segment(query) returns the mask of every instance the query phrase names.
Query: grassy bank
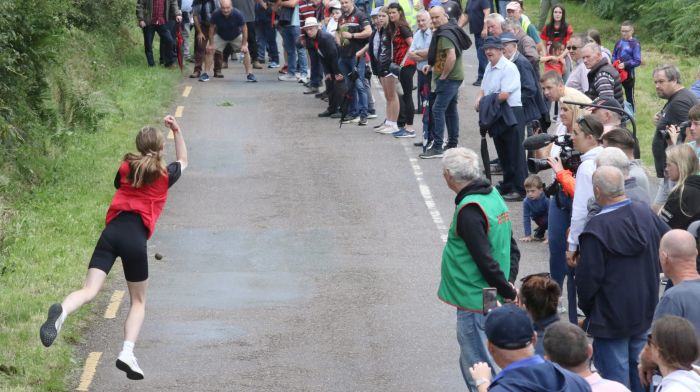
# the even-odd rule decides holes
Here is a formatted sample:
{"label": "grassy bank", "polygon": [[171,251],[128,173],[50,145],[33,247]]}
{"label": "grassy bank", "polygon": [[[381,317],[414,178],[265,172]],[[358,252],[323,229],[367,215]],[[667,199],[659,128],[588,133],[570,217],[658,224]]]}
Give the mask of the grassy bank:
{"label": "grassy bank", "polygon": [[[642,48],[642,64],[636,71],[636,91],[635,96],[637,109],[636,120],[642,158],[646,166],[653,166],[653,157],[651,151],[651,143],[654,130],[653,115],[662,108],[665,102],[657,97],[652,77],[653,69],[660,64],[669,63],[675,64],[681,68],[683,85],[687,87],[694,83],[700,58],[689,56],[681,56],[661,49],[663,43],[654,42],[646,32],[637,30],[635,36],[640,40]],[[615,43],[620,38],[619,23],[599,18],[592,9],[577,1],[565,1],[567,20],[573,27],[575,33],[583,33],[590,28],[596,28],[601,34],[604,46],[612,51]],[[534,21],[538,20],[540,0],[525,0],[526,14]]]}
{"label": "grassy bank", "polygon": [[[50,68],[48,98],[57,112],[84,116],[80,102],[98,109],[86,112],[97,117],[80,122],[91,126],[83,129],[73,128],[48,130],[46,138],[38,145],[21,147],[16,164],[5,164],[0,179],[0,210],[5,214],[0,224],[3,241],[0,258],[0,391],[66,391],[65,382],[81,364],[71,358],[72,344],[80,342],[80,331],[90,313],[90,307],[84,308],[69,320],[54,345],[46,350],[39,341],[38,328],[45,319],[47,307],[82,285],[90,255],[103,225],[106,209],[114,191],[113,178],[123,153],[134,149],[133,140],[139,128],[146,124],[161,125],[161,118],[174,97],[175,87],[181,78],[180,71],[146,67],[140,32],[134,29],[118,31],[130,39],[116,39],[73,31],[68,33],[59,41],[61,57]],[[71,94],[78,94],[80,99],[68,99]]]}

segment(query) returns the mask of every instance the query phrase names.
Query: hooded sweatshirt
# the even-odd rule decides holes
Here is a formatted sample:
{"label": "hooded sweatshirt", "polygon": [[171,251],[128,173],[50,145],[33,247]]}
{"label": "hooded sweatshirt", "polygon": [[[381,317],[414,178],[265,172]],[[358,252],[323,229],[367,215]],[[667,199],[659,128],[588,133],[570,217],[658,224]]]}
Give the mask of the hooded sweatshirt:
{"label": "hooded sweatshirt", "polygon": [[548,361],[544,361],[540,356],[535,356],[519,361],[510,364],[499,373],[489,387],[489,392],[576,392],[591,391],[590,385],[581,377],[569,371],[562,368],[558,365]]}
{"label": "hooded sweatshirt", "polygon": [[659,245],[661,237],[670,229],[646,204],[635,201],[624,200],[623,202],[607,206],[587,223],[580,237],[580,259],[577,266],[575,279],[580,308],[586,316],[584,328],[592,337],[615,339],[636,335],[647,331],[650,326],[658,299],[660,265],[659,261]]}
{"label": "hooded sweatshirt", "polygon": [[670,392],[693,392],[700,391],[700,375],[693,371],[677,370],[664,377],[657,391]]}

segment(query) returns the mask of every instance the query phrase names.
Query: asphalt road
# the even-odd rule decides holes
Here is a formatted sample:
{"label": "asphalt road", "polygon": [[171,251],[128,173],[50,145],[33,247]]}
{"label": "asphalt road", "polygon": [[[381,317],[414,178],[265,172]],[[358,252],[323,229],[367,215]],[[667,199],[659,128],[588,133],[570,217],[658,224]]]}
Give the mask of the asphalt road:
{"label": "asphalt road", "polygon": [[[381,120],[384,107],[380,90],[374,89],[380,116],[365,127],[346,125],[340,128],[335,120],[316,118],[323,108],[319,100],[302,94],[302,85],[278,82],[276,70],[258,70],[258,84],[245,83],[242,65],[234,62],[224,75],[205,84],[186,78],[181,87],[193,86],[188,98],[179,96],[174,106],[185,106],[180,120],[188,146],[190,166],[170,192],[168,203],[148,248],[151,258],[146,320],[134,352],[147,377],[142,381],[130,381],[114,366],[123,338],[122,326],[129,303],[126,297],[115,320],[97,319],[78,352],[103,351],[90,390],[101,391],[449,391],[465,390],[458,364],[455,310],[437,299],[444,230],[438,224],[449,225],[454,209],[454,194],[443,182],[440,160],[419,160],[414,138],[401,140],[374,133],[371,126]],[[473,103],[478,88],[470,86],[476,75],[473,48],[464,56],[467,78],[460,92],[460,145],[478,150],[479,140]],[[543,243],[521,244],[521,275],[548,270],[548,251]],[[509,203],[516,237],[522,236],[522,203]],[[110,277],[113,288],[126,289],[119,268]],[[429,209],[424,196],[432,196],[435,208]],[[160,262],[152,257],[157,251],[165,256]],[[104,310],[95,305],[98,316]]]}

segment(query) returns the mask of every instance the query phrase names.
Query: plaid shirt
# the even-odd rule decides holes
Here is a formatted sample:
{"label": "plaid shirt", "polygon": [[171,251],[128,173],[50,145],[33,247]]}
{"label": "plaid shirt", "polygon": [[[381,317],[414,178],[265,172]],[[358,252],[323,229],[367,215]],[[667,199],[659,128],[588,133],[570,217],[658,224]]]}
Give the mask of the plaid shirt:
{"label": "plaid shirt", "polygon": [[152,17],[151,24],[156,25],[162,25],[166,23],[165,14],[165,0],[153,0],[152,7]]}

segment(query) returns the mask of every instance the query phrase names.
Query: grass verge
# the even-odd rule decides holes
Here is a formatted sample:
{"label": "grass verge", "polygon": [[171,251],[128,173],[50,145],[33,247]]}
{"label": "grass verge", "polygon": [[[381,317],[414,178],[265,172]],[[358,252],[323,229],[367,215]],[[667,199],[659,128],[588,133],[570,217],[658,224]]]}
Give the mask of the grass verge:
{"label": "grass verge", "polygon": [[[89,305],[70,317],[53,346],[46,350],[38,339],[38,329],[45,319],[48,306],[82,285],[88,261],[103,225],[107,207],[113,193],[113,178],[123,154],[134,149],[133,140],[139,128],[146,124],[160,125],[160,119],[172,101],[176,86],[181,79],[179,71],[146,67],[139,31],[126,32],[132,38],[116,45],[114,39],[81,33],[63,42],[62,58],[54,68],[54,80],[71,81],[75,84],[90,83],[90,92],[98,92],[103,105],[108,105],[96,129],[50,130],[47,144],[31,169],[38,172],[39,184],[29,187],[20,179],[21,171],[9,174],[0,183],[0,194],[5,196],[5,206],[0,197],[0,219],[5,211],[5,220],[0,220],[4,241],[0,254],[0,382],[0,391],[67,391],[66,383],[81,365],[71,357],[73,345],[81,341],[80,333],[91,313]],[[57,107],[61,106],[61,92],[56,90],[52,99]]]}
{"label": "grass verge", "polygon": [[[695,80],[700,57],[680,55],[666,51],[662,51],[660,43],[653,42],[646,36],[644,31],[636,30],[635,37],[640,40],[642,48],[642,64],[636,71],[636,82],[635,89],[637,130],[642,159],[646,166],[653,166],[654,161],[651,150],[651,144],[655,128],[653,120],[654,115],[663,107],[665,101],[657,97],[652,76],[653,69],[660,64],[669,63],[677,65],[682,73],[682,84],[688,88]],[[591,28],[595,28],[600,32],[604,46],[612,51],[615,43],[620,38],[619,23],[602,19],[595,15],[594,11],[581,2],[575,1],[565,1],[567,21],[573,26],[575,33],[583,33]],[[534,22],[538,19],[540,0],[525,0],[526,13]]]}

